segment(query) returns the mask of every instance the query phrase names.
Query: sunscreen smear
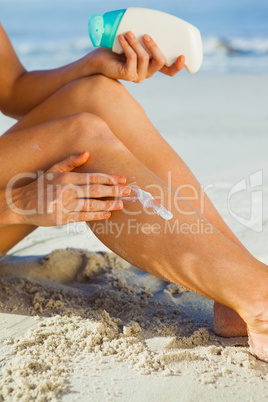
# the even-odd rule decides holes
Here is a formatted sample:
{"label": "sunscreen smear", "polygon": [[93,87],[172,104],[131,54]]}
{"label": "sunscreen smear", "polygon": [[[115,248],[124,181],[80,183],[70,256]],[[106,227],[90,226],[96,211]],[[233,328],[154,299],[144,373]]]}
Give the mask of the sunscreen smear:
{"label": "sunscreen smear", "polygon": [[152,195],[150,193],[138,188],[135,188],[129,185],[127,186],[132,190],[136,197],[145,208],[147,208],[151,209],[155,212],[162,218],[165,220],[170,220],[173,218],[173,214],[169,211],[162,205],[156,201]]}

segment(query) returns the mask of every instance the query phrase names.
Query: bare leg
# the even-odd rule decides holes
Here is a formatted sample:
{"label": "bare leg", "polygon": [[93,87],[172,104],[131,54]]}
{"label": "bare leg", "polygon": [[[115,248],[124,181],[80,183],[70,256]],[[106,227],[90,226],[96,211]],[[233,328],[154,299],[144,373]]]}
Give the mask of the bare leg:
{"label": "bare leg", "polygon": [[[174,190],[179,189],[179,193],[185,197],[191,197],[190,204],[198,211],[214,226],[222,233],[241,248],[247,251],[223,220],[188,167],[162,137],[151,123],[141,107],[130,95],[121,84],[104,76],[98,75],[88,78],[79,80],[67,86],[22,119],[12,130],[22,127],[27,127],[74,113],[89,112],[101,117],[109,126],[113,132],[139,160],[160,178],[167,183],[169,171],[171,179],[170,183]],[[245,336],[247,333],[245,324],[238,315],[227,307],[215,303],[214,310],[214,330],[221,336]]]}
{"label": "bare leg", "polygon": [[[138,202],[127,204],[127,210],[135,214],[135,231],[138,227],[138,234],[132,233],[127,224],[126,214],[114,211],[109,223],[121,226],[122,234],[117,240],[103,221],[92,228],[102,241],[115,252],[141,269],[174,283],[182,285],[194,291],[228,306],[236,311],[246,322],[250,333],[253,350],[260,358],[267,359],[265,348],[268,344],[268,304],[266,288],[268,280],[268,268],[237,246],[211,225],[202,215],[198,213],[183,199],[179,199],[181,210],[190,214],[180,213],[176,207],[177,198],[174,191],[148,169],[114,136],[105,123],[91,115],[82,115],[82,117],[72,117],[31,129],[8,135],[1,139],[1,149],[7,161],[14,159],[14,146],[22,151],[20,160],[15,159],[11,166],[18,171],[44,169],[71,153],[80,153],[86,149],[90,150],[92,156],[90,164],[84,165],[83,170],[92,172],[101,171],[108,174],[123,172],[130,182],[135,175],[138,184],[145,189],[149,185],[153,196],[157,197],[160,191],[162,195],[162,203],[167,207],[171,196],[171,209],[174,215],[173,224],[177,221],[186,225],[206,226],[206,233],[171,233],[166,227],[166,222],[159,216],[146,213]],[[1,186],[4,186],[13,173],[7,170],[1,179]],[[42,149],[37,156],[34,144]],[[158,225],[158,231],[154,231],[154,224]]]}

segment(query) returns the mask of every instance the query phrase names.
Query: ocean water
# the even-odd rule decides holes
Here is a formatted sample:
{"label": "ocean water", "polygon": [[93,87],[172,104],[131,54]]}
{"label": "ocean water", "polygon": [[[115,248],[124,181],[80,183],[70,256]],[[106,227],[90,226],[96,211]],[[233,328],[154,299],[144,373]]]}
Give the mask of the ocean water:
{"label": "ocean water", "polygon": [[202,0],[160,0],[149,0],[145,1],[133,0],[96,1],[80,0],[0,0],[0,20],[8,33],[24,65],[29,69],[57,67],[83,56],[92,49],[87,30],[87,21],[89,16],[94,13],[103,13],[110,10],[131,7],[142,7],[153,8],[173,14],[192,23],[200,29],[204,45],[204,62],[199,74],[216,73],[222,74],[235,73],[245,73],[256,74],[268,72],[268,0],[262,0]]}

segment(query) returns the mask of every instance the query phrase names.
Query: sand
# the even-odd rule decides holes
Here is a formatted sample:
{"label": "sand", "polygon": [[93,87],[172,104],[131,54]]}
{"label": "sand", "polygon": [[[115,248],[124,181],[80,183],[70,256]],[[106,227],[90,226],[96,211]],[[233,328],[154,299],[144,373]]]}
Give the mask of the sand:
{"label": "sand", "polygon": [[[246,338],[224,339],[214,335],[211,328],[211,302],[184,289],[155,278],[138,270],[112,253],[91,253],[84,250],[56,250],[46,257],[31,260],[7,262],[0,266],[0,283],[1,289],[0,304],[2,312],[34,317],[34,325],[21,336],[11,336],[2,340],[2,356],[6,357],[1,371],[0,394],[3,401],[39,401],[56,400],[63,395],[71,392],[70,378],[76,374],[76,366],[91,365],[91,372],[97,370],[101,362],[109,366],[122,362],[140,375],[154,375],[159,377],[187,375],[193,381],[206,385],[212,384],[219,388],[235,384],[238,379],[246,382],[253,381],[260,384],[268,394],[268,365],[255,359],[249,352]],[[192,318],[198,313],[203,315],[202,327]],[[194,312],[193,316],[183,308],[185,303],[192,306]],[[113,400],[117,395],[113,393],[106,398]]]}
{"label": "sand", "polygon": [[[184,289],[145,274],[114,255],[83,227],[79,224],[66,228],[40,228],[15,247],[8,256],[0,261],[0,399],[8,401],[56,400],[67,401],[193,401],[265,401],[268,397],[268,365],[250,356],[246,338],[234,338],[226,339],[215,336],[212,329],[212,302]],[[267,241],[268,231],[268,190],[267,173],[268,125],[267,110],[268,76],[245,76],[186,76],[171,83],[168,78],[148,81],[141,86],[128,85],[134,96],[140,101],[159,130],[192,168],[203,185],[212,185],[208,193],[228,224],[256,257],[268,263]],[[259,233],[242,225],[230,216],[226,204],[227,195],[232,185],[259,169],[263,170],[263,228]],[[250,198],[241,191],[234,203],[234,210],[245,216],[249,213]],[[11,122],[0,118],[0,130],[6,129]],[[161,93],[161,99],[157,99],[157,93]]]}

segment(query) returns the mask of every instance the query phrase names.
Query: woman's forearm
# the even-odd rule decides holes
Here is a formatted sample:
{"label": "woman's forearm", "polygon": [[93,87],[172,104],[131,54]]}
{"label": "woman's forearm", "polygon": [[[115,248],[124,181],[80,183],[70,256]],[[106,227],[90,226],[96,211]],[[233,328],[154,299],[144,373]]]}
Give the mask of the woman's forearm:
{"label": "woman's forearm", "polygon": [[92,74],[90,63],[90,54],[70,64],[53,70],[35,71],[30,72],[24,71],[15,81],[11,92],[8,101],[3,109],[3,113],[11,117],[18,118],[18,119],[33,109],[64,86],[75,80]]}

